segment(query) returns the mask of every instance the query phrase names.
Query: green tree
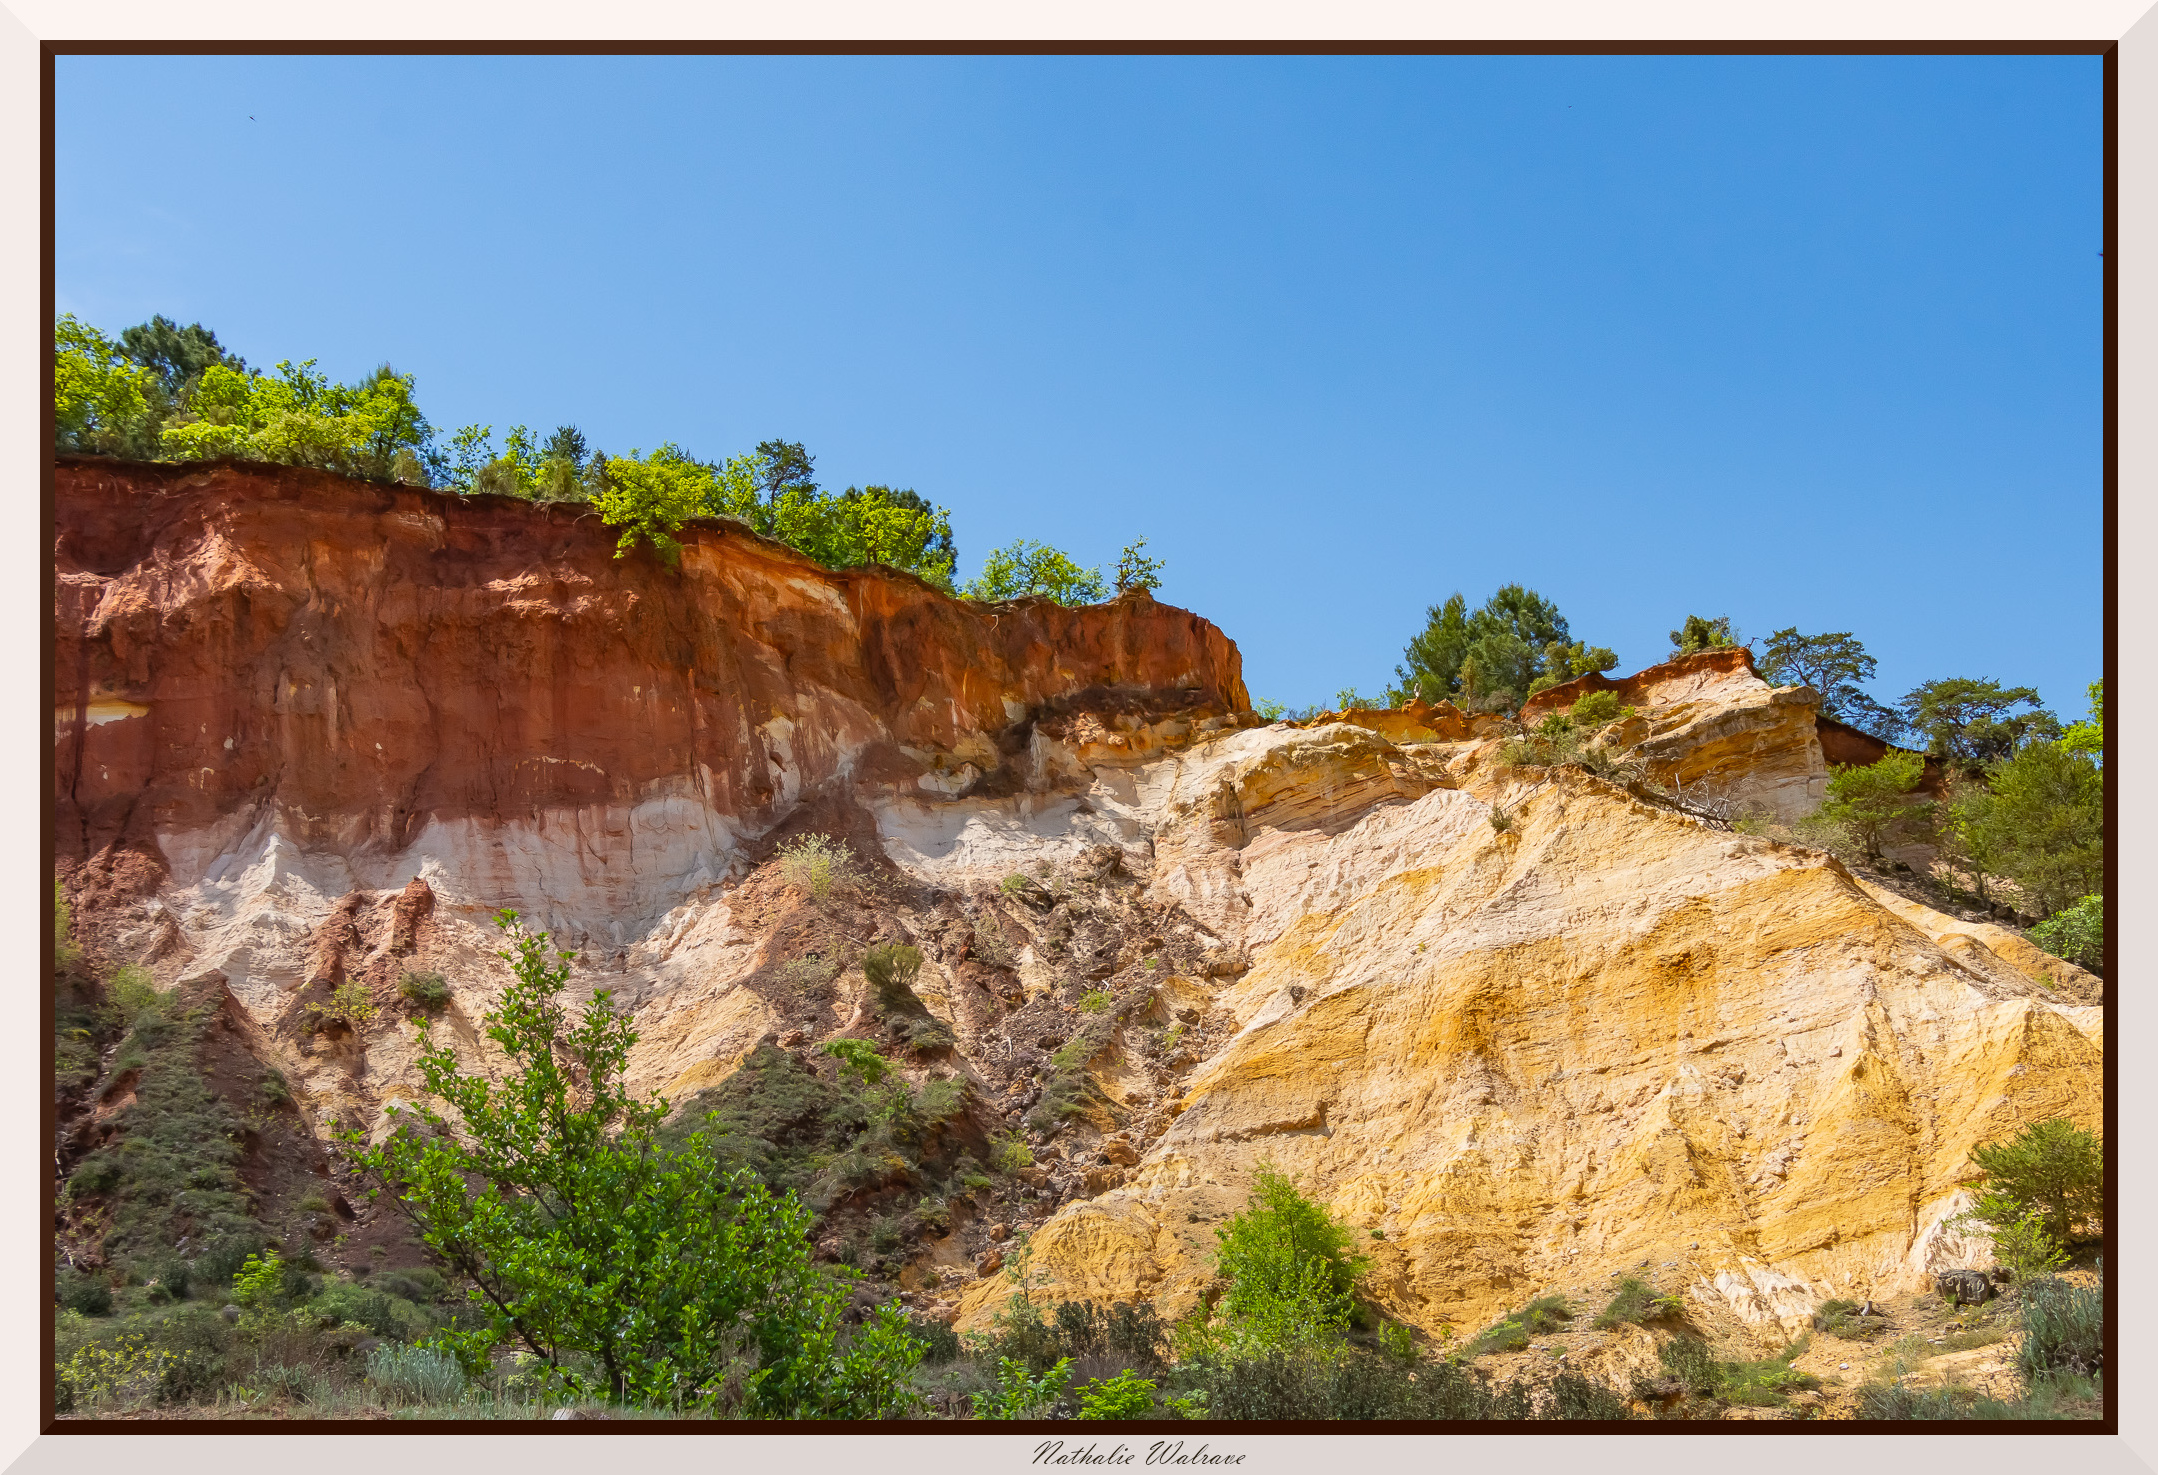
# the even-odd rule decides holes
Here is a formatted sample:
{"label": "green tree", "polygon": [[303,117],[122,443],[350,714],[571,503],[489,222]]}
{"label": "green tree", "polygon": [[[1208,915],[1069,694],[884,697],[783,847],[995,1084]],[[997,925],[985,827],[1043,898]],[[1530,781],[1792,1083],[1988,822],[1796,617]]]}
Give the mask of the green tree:
{"label": "green tree", "polygon": [[2105,696],[2104,681],[2092,682],[2088,688],[2089,714],[2087,719],[2070,726],[2059,741],[2067,751],[2087,754],[2095,761],[2102,763],[2104,752]]}
{"label": "green tree", "polygon": [[141,429],[158,386],[156,376],[132,362],[116,343],[72,314],[63,314],[54,327],[55,436],[60,449],[120,453]]}
{"label": "green tree", "polygon": [[1116,588],[1119,593],[1134,589],[1151,591],[1162,586],[1161,571],[1165,566],[1164,561],[1145,556],[1143,550],[1148,540],[1142,537],[1122,550],[1116,574]]}
{"label": "green tree", "polygon": [[1593,671],[1609,670],[1618,660],[1611,650],[1573,641],[1565,619],[1552,602],[1519,584],[1503,586],[1473,614],[1458,593],[1427,611],[1427,627],[1410,641],[1387,699],[1397,705],[1415,696],[1430,702],[1454,698],[1480,706],[1512,707],[1534,692]]}
{"label": "green tree", "polygon": [[1804,685],[1814,690],[1820,699],[1819,712],[1890,740],[1900,733],[1900,719],[1864,695],[1861,684],[1874,678],[1878,665],[1851,631],[1804,635],[1794,626],[1772,632],[1765,641],[1758,669],[1764,679],[1775,685]]}
{"label": "green tree", "polygon": [[1925,682],[1903,698],[1900,715],[1908,730],[1923,740],[1930,754],[1975,768],[2010,757],[2027,736],[2058,737],[2061,729],[2052,714],[2039,707],[2035,688],[2004,688],[1989,680],[1951,678]]}
{"label": "green tree", "polygon": [[633,449],[628,456],[605,459],[603,485],[595,501],[604,524],[621,528],[616,557],[625,557],[642,541],[650,544],[666,563],[678,564],[681,546],[675,535],[687,520],[705,513],[712,495],[714,478],[710,467],[687,456],[677,446],[667,442],[646,457]]}
{"label": "green tree", "polygon": [[208,368],[215,365],[245,372],[245,360],[225,350],[214,333],[198,322],[183,328],[162,315],[154,315],[150,321],[121,331],[119,343],[127,357],[155,375],[169,401],[179,401]]}
{"label": "green tree", "polygon": [[1730,618],[1726,615],[1711,620],[1690,613],[1685,618],[1681,629],[1669,632],[1674,655],[1690,654],[1710,649],[1727,648],[1735,645]]}
{"label": "green tree", "polygon": [[2071,751],[2055,741],[2026,741],[2010,758],[1986,771],[1985,788],[1957,804],[1956,819],[1967,845],[1991,858],[1988,869],[2013,881],[2026,897],[2029,911],[2048,915],[2101,888],[2105,866],[2104,773],[2087,753]]}
{"label": "green tree", "polygon": [[1411,639],[1404,652],[1404,664],[1396,667],[1396,686],[1389,691],[1390,705],[1402,705],[1415,696],[1432,703],[1452,698],[1457,693],[1460,671],[1470,643],[1465,598],[1457,591],[1442,604],[1428,608],[1426,628]]}
{"label": "green tree", "polygon": [[991,550],[979,575],[959,591],[964,597],[985,602],[1034,596],[1045,597],[1065,606],[1077,606],[1100,602],[1109,592],[1099,570],[1083,568],[1060,550],[1022,538],[1003,548]]}
{"label": "green tree", "polygon": [[1833,769],[1827,785],[1827,799],[1817,814],[1822,820],[1846,827],[1869,859],[1879,859],[1886,845],[1923,838],[1933,806],[1932,801],[1912,797],[1923,776],[1924,758],[1916,753],[1891,750],[1873,766],[1839,765]]}
{"label": "green tree", "polygon": [[351,385],[336,385],[309,362],[280,361],[273,376],[243,371],[224,364],[208,364],[186,402],[164,426],[158,439],[162,455],[178,460],[232,457],[314,467],[355,475],[388,478],[409,473],[414,462],[431,463],[432,430],[414,399],[414,381],[385,364]]}
{"label": "green tree", "polygon": [[1985,1175],[1971,1216],[1999,1231],[2020,1223],[2028,1214],[2037,1213],[2048,1236],[2065,1245],[2079,1228],[2096,1228],[2104,1211],[2104,1169],[2102,1145],[2096,1135],[2061,1117],[2029,1124],[2009,1140],[1973,1147],[1971,1160]]}
{"label": "green tree", "polygon": [[791,1195],[773,1196],[748,1168],[725,1173],[699,1131],[677,1152],[656,1138],[668,1103],[631,1097],[622,1077],[636,1030],[601,989],[573,1025],[562,1000],[569,957],[506,911],[498,913],[515,979],[483,1022],[509,1064],[499,1083],[466,1073],[420,1018],[418,1062],[428,1093],[455,1111],[455,1125],[428,1105],[392,1112],[393,1131],[374,1149],[355,1131],[344,1138],[360,1166],[389,1188],[428,1242],[465,1281],[488,1340],[517,1343],[543,1363],[556,1384],[572,1394],[647,1405],[708,1406],[722,1398],[731,1375],[754,1363],[741,1385],[747,1411],[766,1417],[890,1417],[917,1405],[908,1378],[923,1352],[896,1306],[886,1304],[848,1343],[842,1335],[847,1286],[813,1265],[807,1237],[813,1216]]}
{"label": "green tree", "polygon": [[759,490],[768,505],[777,502],[788,493],[813,493],[817,490],[814,478],[814,458],[802,444],[773,439],[759,443],[756,449],[759,468]]}
{"label": "green tree", "polygon": [[1369,1266],[1367,1258],[1353,1254],[1354,1235],[1321,1205],[1302,1195],[1292,1181],[1269,1163],[1259,1165],[1247,1206],[1218,1230],[1217,1270],[1230,1282],[1217,1307],[1224,1341],[1262,1347],[1288,1347],[1320,1343],[1336,1338],[1351,1318],[1355,1287]]}

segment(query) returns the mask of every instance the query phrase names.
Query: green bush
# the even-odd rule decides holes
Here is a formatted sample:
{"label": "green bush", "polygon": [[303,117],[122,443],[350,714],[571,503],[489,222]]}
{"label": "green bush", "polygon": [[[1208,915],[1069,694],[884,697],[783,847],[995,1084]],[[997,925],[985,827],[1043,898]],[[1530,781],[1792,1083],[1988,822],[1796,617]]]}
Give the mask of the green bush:
{"label": "green bush", "polygon": [[1632,1277],[1623,1277],[1614,1295],[1591,1324],[1598,1329],[1610,1329],[1625,1323],[1644,1324],[1677,1316],[1684,1311],[1681,1297],[1662,1294],[1649,1284]]}
{"label": "green bush", "polygon": [[777,852],[782,879],[789,886],[820,902],[829,899],[835,892],[858,888],[866,881],[866,873],[845,841],[823,834],[807,834],[782,844]]}
{"label": "green bush", "polygon": [[1459,1355],[1471,1360],[1493,1353],[1525,1350],[1528,1346],[1529,1334],[1523,1322],[1515,1317],[1507,1316],[1482,1331],[1463,1346]]}
{"label": "green bush", "polygon": [[2088,969],[2100,968],[2104,961],[2105,929],[2103,897],[2090,895],[2030,929],[2030,940],[2054,955]]}
{"label": "green bush", "polygon": [[1814,1329],[1846,1340],[1869,1341],[1877,1338],[1887,1325],[1886,1318],[1860,1315],[1862,1303],[1846,1299],[1832,1298],[1819,1304],[1811,1316]]}
{"label": "green bush", "polygon": [[443,975],[435,972],[420,973],[406,972],[400,978],[398,989],[400,996],[422,1009],[433,1010],[445,1006],[451,998],[449,987]]}
{"label": "green bush", "polygon": [[923,964],[923,955],[916,948],[887,942],[870,947],[863,956],[862,965],[866,977],[882,997],[889,998],[909,994]]}
{"label": "green bush", "polygon": [[[791,1195],[775,1196],[748,1170],[725,1172],[699,1142],[674,1152],[657,1136],[668,1106],[631,1097],[621,1077],[637,1032],[602,989],[573,1026],[562,1000],[569,957],[500,912],[515,980],[484,1026],[509,1061],[499,1083],[468,1074],[423,1020],[418,1065],[430,1098],[448,1102],[463,1130],[424,1105],[375,1147],[356,1131],[344,1137],[358,1167],[405,1201],[407,1212],[494,1308],[515,1304],[517,1315],[491,1311],[485,1331],[549,1363],[565,1392],[639,1404],[695,1404],[720,1398],[749,1341],[759,1369],[748,1397],[752,1412],[777,1417],[883,1417],[909,1412],[919,1401],[908,1380],[922,1353],[896,1306],[881,1306],[867,1324],[844,1336],[847,1287],[814,1265],[808,1237],[813,1215]],[[579,1066],[573,1087],[563,1060]]]}
{"label": "green bush", "polygon": [[999,1358],[991,1389],[972,1395],[973,1412],[976,1419],[1024,1419],[1041,1417],[1061,1398],[1070,1380],[1070,1359],[1062,1359],[1045,1371],[1034,1375],[1024,1363],[1010,1358]]}
{"label": "green bush", "polygon": [[1109,1007],[1113,1001],[1112,995],[1105,990],[1093,990],[1083,994],[1077,1006],[1082,1013],[1098,1013]]}
{"label": "green bush", "polygon": [[63,1270],[58,1275],[56,1289],[58,1300],[63,1307],[86,1316],[101,1317],[111,1314],[114,1305],[110,1285],[101,1277],[73,1270]]}
{"label": "green bush", "polygon": [[1621,705],[1615,691],[1601,690],[1585,693],[1574,702],[1569,710],[1568,715],[1574,725],[1583,729],[1589,729],[1606,725],[1623,717],[1632,715],[1633,709]]}
{"label": "green bush", "polygon": [[1095,1380],[1080,1387],[1081,1406],[1076,1418],[1083,1420],[1123,1420],[1144,1418],[1153,1412],[1156,1383],[1127,1370],[1111,1378]]}
{"label": "green bush", "polygon": [[2080,1286],[2055,1276],[2044,1276],[2023,1286],[2019,1296],[2026,1335],[2017,1352],[2017,1368],[2032,1381],[2058,1371],[2088,1376],[2099,1372],[2103,1365],[2103,1294],[2100,1286]]}
{"label": "green bush", "polygon": [[131,1024],[147,1011],[162,1008],[167,996],[156,989],[150,969],[137,965],[126,965],[116,970],[107,984],[109,997],[122,1024]]}
{"label": "green bush", "polygon": [[1353,1291],[1368,1267],[1368,1258],[1355,1253],[1355,1236],[1322,1205],[1302,1195],[1290,1179],[1268,1163],[1260,1163],[1245,1207],[1217,1230],[1216,1269],[1229,1283],[1217,1306],[1220,1336],[1232,1347],[1263,1349],[1332,1341],[1346,1328],[1353,1310]]}
{"label": "green bush", "polygon": [[1998,1232],[2010,1229],[2035,1211],[2041,1218],[2046,1234],[2057,1243],[2068,1243],[2079,1228],[2095,1229],[2103,1215],[2103,1150],[2098,1137],[2065,1118],[2054,1118],[2028,1125],[2010,1139],[1974,1147],[1970,1158],[1986,1175],[1971,1216]]}
{"label": "green bush", "polygon": [[445,1350],[429,1347],[402,1346],[386,1343],[370,1351],[366,1366],[366,1377],[391,1400],[427,1405],[453,1404],[461,1400],[466,1384],[466,1377],[456,1358]]}
{"label": "green bush", "polygon": [[1822,822],[1848,830],[1867,859],[1878,859],[1887,845],[1922,841],[1931,835],[1933,801],[1913,796],[1923,775],[1924,759],[1920,754],[1891,749],[1877,762],[1869,766],[1840,765],[1833,768],[1827,787],[1828,798],[1816,815]]}
{"label": "green bush", "polygon": [[1110,590],[1098,569],[1084,569],[1060,550],[1022,538],[1003,548],[991,550],[979,575],[959,590],[960,595],[970,600],[997,601],[1028,597],[1044,597],[1067,606],[1089,605],[1107,598]]}

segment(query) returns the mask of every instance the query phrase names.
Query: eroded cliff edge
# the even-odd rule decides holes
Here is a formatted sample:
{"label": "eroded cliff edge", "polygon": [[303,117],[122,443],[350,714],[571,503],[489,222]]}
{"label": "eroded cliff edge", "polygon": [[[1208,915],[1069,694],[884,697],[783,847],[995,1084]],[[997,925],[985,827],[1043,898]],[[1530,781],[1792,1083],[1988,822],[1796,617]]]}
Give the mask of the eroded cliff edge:
{"label": "eroded cliff edge", "polygon": [[[907,1072],[963,1079],[973,1135],[1017,1128],[1062,1073],[1085,1071],[1088,1103],[1045,1137],[1022,1201],[1054,1297],[1151,1298],[1173,1314],[1204,1297],[1210,1233],[1263,1159],[1293,1170],[1373,1240],[1377,1293],[1412,1325],[1472,1324],[1546,1287],[1577,1287],[1647,1260],[1676,1269],[1705,1314],[1774,1332],[1828,1294],[1891,1292],[1981,1251],[1940,1227],[1960,1204],[1968,1146],[2048,1114],[2098,1122],[2102,1049],[2096,983],[2012,937],[1937,914],[1851,877],[1831,859],[1662,809],[1577,770],[1503,767],[1494,722],[1431,706],[1266,727],[1250,716],[1233,644],[1203,619],[1138,595],[1089,609],[964,603],[888,570],[831,571],[731,525],[693,526],[679,570],[629,557],[589,512],[364,484],[283,467],[130,467],[86,459],[59,468],[56,858],[102,955],[233,996],[317,1123],[381,1128],[383,1107],[411,1093],[412,1021],[392,1007],[401,971],[441,971],[462,1053],[489,1061],[472,1026],[504,979],[487,916],[511,904],[576,948],[575,988],[611,987],[639,1019],[635,1084],[677,1097],[725,1082],[759,1043],[806,1060],[820,1038],[889,1035],[857,967],[806,990],[788,966],[878,939],[911,941],[927,955],[918,994],[952,1042],[908,1057]],[[1803,813],[1825,774],[1808,691],[1764,684],[1742,652],[1705,652],[1611,683],[1636,710],[1614,737],[1672,782]],[[924,1310],[978,1321],[1011,1287],[976,1274],[1014,1224],[959,1212],[909,1245],[902,1275]],[[889,879],[874,905],[805,910],[768,864],[776,840],[813,831],[846,838]],[[305,1004],[351,980],[383,999],[382,1017],[345,1034],[302,1029]]]}

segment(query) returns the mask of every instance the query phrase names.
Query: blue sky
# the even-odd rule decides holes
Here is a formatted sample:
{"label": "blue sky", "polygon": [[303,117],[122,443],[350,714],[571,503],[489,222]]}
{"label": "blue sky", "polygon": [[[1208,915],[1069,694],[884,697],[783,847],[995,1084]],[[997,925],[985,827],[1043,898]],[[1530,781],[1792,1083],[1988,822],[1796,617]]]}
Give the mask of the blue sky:
{"label": "blue sky", "polygon": [[1241,645],[1252,692],[1301,704],[1383,685],[1428,604],[1524,581],[1633,670],[1661,658],[1684,614],[1730,615],[1743,632],[1854,630],[1879,659],[1878,698],[1951,674],[2033,685],[2068,718],[2102,662],[2101,72],[2098,58],[705,59],[71,58],[58,61],[58,300],[110,332],[158,313],[206,324],[254,364],[309,357],[344,378],[386,359],[413,375],[437,426],[575,423],[611,452],[669,441],[718,457],[776,435],[808,444],[824,482],[908,485],[952,510],[965,576],[991,547],[1031,535],[1104,567],[1137,535],[1169,563],[1163,597],[1210,617]]}

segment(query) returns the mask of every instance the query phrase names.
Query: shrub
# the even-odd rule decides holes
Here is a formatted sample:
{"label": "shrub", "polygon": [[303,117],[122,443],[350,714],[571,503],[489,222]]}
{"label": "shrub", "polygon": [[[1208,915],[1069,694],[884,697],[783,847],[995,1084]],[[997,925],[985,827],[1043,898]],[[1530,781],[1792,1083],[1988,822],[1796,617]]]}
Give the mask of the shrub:
{"label": "shrub", "polygon": [[110,1286],[103,1278],[78,1271],[69,1270],[59,1273],[56,1289],[58,1300],[63,1307],[86,1316],[99,1317],[109,1315],[114,1307]]}
{"label": "shrub", "polygon": [[366,985],[356,980],[350,980],[336,987],[325,1005],[309,1005],[311,1012],[329,1020],[335,1021],[356,1029],[374,1018],[378,1010]]}
{"label": "shrub", "polygon": [[1505,1317],[1480,1333],[1463,1346],[1459,1355],[1470,1360],[1495,1352],[1525,1350],[1528,1344],[1528,1332],[1520,1319]]}
{"label": "shrub", "polygon": [[923,957],[920,951],[910,946],[889,943],[873,946],[864,953],[862,964],[865,975],[881,996],[888,998],[909,993],[922,967]]}
{"label": "shrub", "polygon": [[919,1401],[907,1381],[922,1352],[896,1306],[885,1305],[843,1341],[849,1288],[814,1265],[807,1234],[814,1216],[790,1194],[776,1197],[748,1169],[725,1173],[698,1133],[678,1152],[657,1137],[668,1104],[630,1097],[622,1077],[637,1032],[601,989],[573,1027],[561,1001],[569,959],[506,910],[498,915],[515,979],[484,1027],[508,1058],[500,1082],[466,1074],[453,1051],[435,1044],[423,1019],[418,1065],[430,1097],[450,1103],[463,1130],[423,1104],[376,1147],[355,1130],[343,1138],[358,1167],[403,1199],[408,1213],[466,1281],[492,1339],[515,1340],[552,1367],[564,1392],[616,1402],[710,1404],[737,1368],[746,1335],[759,1362],[748,1408],[772,1417],[884,1417],[909,1412]]}
{"label": "shrub", "polygon": [[990,1165],[997,1170],[1006,1173],[1015,1173],[1033,1165],[1034,1160],[1032,1152],[1025,1140],[1015,1133],[992,1139]]}
{"label": "shrub", "polygon": [[152,1345],[144,1334],[136,1333],[119,1336],[108,1342],[86,1344],[56,1366],[56,1398],[63,1410],[81,1413],[142,1406],[154,1401],[177,1358],[171,1351]]}
{"label": "shrub", "polygon": [[1616,694],[1608,690],[1586,692],[1574,702],[1568,714],[1575,726],[1585,729],[1599,727],[1632,714],[1632,709],[1622,707]]}
{"label": "shrub", "polygon": [[1878,1337],[1887,1324],[1884,1317],[1860,1316],[1861,1302],[1831,1298],[1817,1306],[1811,1318],[1814,1329],[1847,1340],[1867,1341]]}
{"label": "shrub", "polygon": [[2070,1262],[2065,1248],[2048,1233],[2042,1213],[2034,1207],[2013,1223],[1995,1228],[1992,1237],[1996,1260],[2010,1272],[2015,1282],[2020,1284],[2058,1271]]}
{"label": "shrub", "polygon": [[1552,1293],[1532,1300],[1521,1313],[1522,1320],[1531,1333],[1541,1335],[1563,1330],[1566,1323],[1572,1320],[1573,1314],[1562,1294]]}
{"label": "shrub", "polygon": [[937,1365],[950,1362],[960,1355],[962,1349],[959,1337],[949,1324],[941,1321],[916,1319],[909,1322],[908,1333],[923,1346],[923,1363]]}
{"label": "shrub", "polygon": [[1111,1378],[1096,1380],[1080,1387],[1081,1406],[1076,1418],[1083,1420],[1119,1420],[1144,1418],[1153,1411],[1155,1383],[1128,1370]]}
{"label": "shrub", "polygon": [[999,1358],[991,1389],[973,1394],[971,1400],[976,1419],[1017,1419],[1039,1417],[1063,1395],[1070,1378],[1070,1358],[1060,1359],[1053,1367],[1038,1375],[1031,1375],[1025,1363],[1009,1358]]}
{"label": "shrub", "polygon": [[2021,1223],[2033,1210],[2040,1215],[2045,1232],[2054,1241],[2066,1243],[2079,1226],[2094,1226],[2103,1213],[2103,1152],[2097,1136],[2062,1117],[2030,1124],[2009,1140],[1974,1147],[1970,1158],[1986,1175],[1972,1217],[1994,1228],[1996,1234]]}
{"label": "shrub", "polygon": [[1354,1312],[1353,1290],[1370,1262],[1353,1252],[1355,1236],[1322,1206],[1299,1193],[1290,1179],[1269,1164],[1259,1164],[1246,1206],[1217,1231],[1217,1271],[1230,1282],[1217,1305],[1215,1324],[1194,1333],[1199,1343],[1235,1354],[1330,1344],[1343,1334]]}
{"label": "shrub", "polygon": [[782,967],[779,977],[781,984],[789,990],[811,997],[818,996],[837,974],[839,965],[818,954],[813,953],[806,956],[791,960]]}
{"label": "shrub", "polygon": [[116,970],[107,984],[109,997],[122,1023],[132,1023],[146,1011],[161,1008],[168,997],[156,989],[150,969],[137,965],[126,965]]}
{"label": "shrub", "polygon": [[1082,1013],[1098,1013],[1109,1007],[1113,1000],[1111,994],[1103,990],[1092,990],[1083,995],[1079,1002],[1078,1007]]}
{"label": "shrub", "polygon": [[2030,939],[2054,955],[2083,967],[2095,969],[2104,964],[2105,931],[2103,897],[2091,895],[2029,929]]}
{"label": "shrub", "polygon": [[2025,1284],[2020,1295],[2025,1334],[2017,1353],[2018,1368],[2031,1380],[2059,1371],[2088,1376],[2101,1371],[2103,1362],[2103,1294],[2100,1286],[2080,1286],[2049,1274]]}
{"label": "shrub", "polygon": [[398,988],[400,996],[421,1009],[432,1010],[441,1008],[449,1002],[450,990],[443,975],[436,972],[421,973],[407,972],[400,977]]}
{"label": "shrub", "polygon": [[2013,1420],[2095,1419],[2101,1415],[2097,1382],[2068,1375],[2038,1381],[2021,1398],[1999,1398],[1966,1386],[1954,1385],[1921,1390],[1891,1383],[1870,1383],[1859,1389],[1858,1418],[1890,1420]]}
{"label": "shrub", "polygon": [[453,1404],[459,1401],[467,1384],[464,1372],[455,1356],[440,1348],[386,1344],[375,1347],[366,1360],[366,1378],[391,1399],[427,1405]]}
{"label": "shrub", "polygon": [[1848,830],[1867,859],[1878,859],[1887,845],[1926,838],[1930,832],[1932,801],[1912,796],[1923,776],[1924,760],[1921,754],[1890,749],[1879,761],[1869,766],[1836,765],[1827,784],[1828,797],[1817,813],[1821,821]]}
{"label": "shrub", "polygon": [[1591,1324],[1598,1329],[1610,1329],[1624,1323],[1645,1324],[1679,1315],[1683,1310],[1683,1300],[1678,1296],[1659,1293],[1652,1286],[1633,1277],[1626,1277],[1621,1280],[1618,1290]]}
{"label": "shrub", "polygon": [[867,877],[846,842],[824,834],[807,834],[782,844],[777,851],[782,879],[787,885],[817,901],[827,900],[836,892],[859,888]]}

